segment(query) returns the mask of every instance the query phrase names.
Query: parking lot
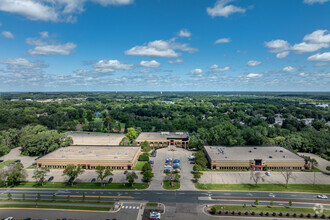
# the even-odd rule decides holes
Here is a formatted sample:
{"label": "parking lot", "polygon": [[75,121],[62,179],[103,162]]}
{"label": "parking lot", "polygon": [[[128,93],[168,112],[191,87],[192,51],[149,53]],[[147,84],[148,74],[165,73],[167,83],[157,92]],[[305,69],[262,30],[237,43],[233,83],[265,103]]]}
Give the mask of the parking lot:
{"label": "parking lot", "polygon": [[[48,174],[46,178],[47,180],[50,176],[54,176],[54,182],[64,182],[69,180],[69,176],[63,176],[63,169],[52,169]],[[97,179],[97,175],[95,170],[85,170],[85,172],[77,178],[76,182],[91,182],[92,178],[96,178],[96,182],[100,182]],[[111,171],[114,175],[106,178],[105,181],[108,181],[110,177],[114,180],[111,182],[120,182],[124,183],[127,182],[126,177],[126,176],[123,171]],[[30,181],[34,181],[36,180],[32,178],[34,169],[28,169],[27,171],[28,175],[27,180]],[[142,183],[142,176],[140,173],[140,171],[136,171],[137,176],[138,174],[138,179],[135,180],[136,183]]]}
{"label": "parking lot", "polygon": [[164,167],[166,159],[167,158],[177,159],[180,160],[181,173],[181,177],[180,180],[181,186],[180,190],[193,190],[195,189],[192,181],[193,177],[191,173],[193,165],[188,160],[188,156],[190,156],[191,152],[181,148],[177,148],[174,146],[169,146],[168,148],[158,149],[157,152],[157,156],[155,157],[150,157],[151,160],[154,160],[154,166],[153,168],[154,178],[153,178],[149,189],[154,190],[163,190],[162,183],[166,175],[164,173]]}
{"label": "parking lot", "polygon": [[23,163],[24,168],[26,168],[30,166],[37,161],[34,160],[38,157],[22,156],[21,153],[21,148],[19,147],[12,149],[9,153],[1,157],[0,156],[0,160],[6,161],[9,160],[21,160],[22,165]]}
{"label": "parking lot", "polygon": [[[249,177],[251,176],[250,172],[225,172],[211,171],[209,172],[204,172],[199,182],[201,183],[216,184],[254,184],[253,180]],[[293,172],[293,177],[289,181],[290,184],[313,184],[314,180],[314,172]],[[264,182],[260,181],[260,183],[285,184],[285,180],[281,172],[271,172],[270,176],[265,175],[265,172],[262,172],[263,176]],[[330,184],[330,176],[324,174],[320,172],[315,172],[315,184]]]}

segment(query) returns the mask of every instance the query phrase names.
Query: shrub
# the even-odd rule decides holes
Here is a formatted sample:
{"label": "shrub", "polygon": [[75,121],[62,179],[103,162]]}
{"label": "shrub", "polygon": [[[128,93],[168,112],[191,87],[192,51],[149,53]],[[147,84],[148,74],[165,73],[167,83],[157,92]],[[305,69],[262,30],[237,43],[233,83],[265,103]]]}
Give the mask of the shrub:
{"label": "shrub", "polygon": [[300,217],[304,217],[304,216],[301,212]]}
{"label": "shrub", "polygon": [[289,206],[292,206],[293,203],[291,199],[289,202]]}
{"label": "shrub", "polygon": [[260,216],[263,216],[265,214],[262,212],[260,212]]}
{"label": "shrub", "polygon": [[149,155],[147,154],[141,154],[138,159],[138,161],[149,161]]}
{"label": "shrub", "polygon": [[273,206],[274,204],[274,202],[272,200],[270,203],[270,206]]}
{"label": "shrub", "polygon": [[233,212],[230,214],[235,215],[235,211],[231,211]]}
{"label": "shrub", "polygon": [[243,214],[239,211],[238,214],[239,215]]}
{"label": "shrub", "polygon": [[255,205],[259,205],[259,202],[257,198],[254,203]]}
{"label": "shrub", "polygon": [[226,216],[229,212],[227,211],[225,212]]}
{"label": "shrub", "polygon": [[316,214],[315,213],[314,218],[318,218],[318,215]]}
{"label": "shrub", "polygon": [[222,213],[221,209],[218,213],[220,216]]}
{"label": "shrub", "polygon": [[215,208],[217,207],[212,206],[211,208],[211,212],[212,214],[216,214],[217,209]]}
{"label": "shrub", "polygon": [[274,212],[271,214],[274,216],[276,216],[276,213]]}
{"label": "shrub", "polygon": [[324,213],[321,217],[323,219],[327,218],[326,217]]}
{"label": "shrub", "polygon": [[265,215],[268,216],[269,216],[269,213],[267,211]]}
{"label": "shrub", "polygon": [[254,216],[255,214],[254,210],[251,214]]}
{"label": "shrub", "polygon": [[245,214],[246,215],[250,214],[246,211]]}
{"label": "shrub", "polygon": [[294,212],[293,217],[296,217],[298,215],[295,213]]}
{"label": "shrub", "polygon": [[279,216],[283,216],[283,213],[281,212],[280,211]]}
{"label": "shrub", "polygon": [[288,217],[291,215],[288,213],[285,215]]}
{"label": "shrub", "polygon": [[310,218],[311,216],[311,214],[309,212],[306,217]]}

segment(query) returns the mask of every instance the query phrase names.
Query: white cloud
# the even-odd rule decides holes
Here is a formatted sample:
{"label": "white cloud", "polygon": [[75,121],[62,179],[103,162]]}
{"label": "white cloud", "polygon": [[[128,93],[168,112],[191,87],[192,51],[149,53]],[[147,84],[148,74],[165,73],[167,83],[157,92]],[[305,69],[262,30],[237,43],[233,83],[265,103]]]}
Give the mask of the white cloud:
{"label": "white cloud", "polygon": [[218,0],[215,4],[213,8],[209,7],[207,9],[207,13],[211,16],[213,17],[218,16],[228,17],[230,15],[236,13],[245,13],[246,9],[232,5],[228,5],[229,3],[235,1],[233,0]]}
{"label": "white cloud", "polygon": [[32,68],[38,68],[42,66],[42,64],[37,62],[32,62],[26,59],[22,58],[14,58],[16,59],[12,59],[0,60],[1,65],[2,64],[5,64],[13,66],[20,66]]}
{"label": "white cloud", "polygon": [[190,31],[186,29],[184,29],[180,30],[181,31],[177,34],[181,37],[190,37],[191,36],[191,32]]}
{"label": "white cloud", "polygon": [[299,73],[299,76],[304,77],[309,76],[309,74],[307,73]]}
{"label": "white cloud", "polygon": [[141,61],[140,64],[141,66],[146,67],[155,68],[160,66],[160,63],[155,60],[151,60],[153,61]]}
{"label": "white cloud", "polygon": [[313,4],[318,3],[322,4],[327,2],[330,0],[304,0],[304,3],[309,4]]}
{"label": "white cloud", "polygon": [[251,73],[250,73],[245,77],[248,78],[259,78],[263,76],[263,74]]}
{"label": "white cloud", "polygon": [[198,68],[196,69],[195,69],[190,72],[192,75],[197,75],[195,76],[201,77],[203,72],[203,70]]}
{"label": "white cloud", "polygon": [[221,38],[217,40],[214,42],[214,44],[227,43],[231,42],[231,39],[229,38]]}
{"label": "white cloud", "polygon": [[82,13],[84,10],[84,4],[89,1],[99,4],[103,6],[114,5],[125,5],[133,3],[134,0],[0,0],[0,11],[18,14],[23,16],[31,20],[36,20],[57,22],[61,21],[64,22],[71,22],[75,21],[74,14]]}
{"label": "white cloud", "polygon": [[330,61],[330,52],[326,52],[321,54],[319,53],[318,53],[307,58],[308,61]]}
{"label": "white cloud", "polygon": [[72,53],[77,46],[74,42],[70,42],[63,44],[52,41],[45,41],[46,39],[44,38],[48,38],[48,32],[40,32],[41,38],[29,38],[25,40],[27,44],[35,46],[33,49],[28,50],[28,52],[31,56],[48,55],[68,55]]}
{"label": "white cloud", "polygon": [[222,72],[230,70],[230,68],[231,67],[227,66],[223,68],[218,68],[220,67],[216,64],[213,65],[208,68],[212,69],[212,72]]}
{"label": "white cloud", "polygon": [[135,66],[131,64],[126,64],[121,62],[117,60],[109,60],[103,59],[105,60],[100,60],[97,62],[93,64],[94,69],[95,67],[95,72],[100,73],[104,73],[113,72],[116,70],[129,70],[133,68]]}
{"label": "white cloud", "polygon": [[7,31],[2,31],[2,36],[3,36],[8,39],[13,39],[14,37],[14,36],[11,32]]}
{"label": "white cloud", "polygon": [[297,69],[291,66],[286,66],[288,67],[284,67],[283,70],[285,72],[296,72],[297,70]]}
{"label": "white cloud", "polygon": [[329,34],[325,34],[329,32],[326,30],[317,30],[312,33],[304,36],[303,40],[306,41],[310,41],[312,43],[330,43],[330,32]]}
{"label": "white cloud", "polygon": [[178,64],[183,62],[183,59],[176,59],[174,60],[169,60],[168,63],[171,64]]}
{"label": "white cloud", "polygon": [[260,65],[262,62],[261,61],[257,61],[251,60],[250,62],[249,60],[247,64],[249,64],[247,65],[252,67]]}
{"label": "white cloud", "polygon": [[283,58],[287,57],[288,56],[290,52],[288,51],[283,51],[285,52],[278,53],[276,54],[276,58],[280,59]]}
{"label": "white cloud", "polygon": [[189,47],[188,44],[183,44],[176,42],[174,38],[173,39],[166,41],[162,40],[158,40],[150,42],[146,45],[140,46],[136,46],[126,51],[125,52],[126,55],[147,56],[152,57],[176,57],[180,56],[180,53],[179,53],[174,50],[178,50],[185,51],[191,53],[197,52],[198,50],[199,49]]}
{"label": "white cloud", "polygon": [[315,43],[311,43],[301,42],[303,43],[295,44],[292,48],[292,50],[299,54],[311,52],[314,52],[322,48],[326,48],[330,46],[329,45],[325,43],[321,43],[319,44]]}
{"label": "white cloud", "polygon": [[290,45],[287,41],[278,39],[277,40],[273,40],[268,42],[265,42],[265,46],[269,48],[271,53],[278,53],[289,50],[290,49]]}

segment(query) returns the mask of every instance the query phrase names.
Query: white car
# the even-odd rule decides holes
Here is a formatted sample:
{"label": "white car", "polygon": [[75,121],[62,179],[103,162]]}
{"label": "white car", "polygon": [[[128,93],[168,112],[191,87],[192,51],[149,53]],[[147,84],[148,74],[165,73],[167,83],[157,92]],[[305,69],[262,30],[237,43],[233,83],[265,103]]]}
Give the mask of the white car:
{"label": "white car", "polygon": [[322,199],[326,199],[329,198],[325,195],[317,195],[317,198]]}
{"label": "white car", "polygon": [[13,217],[8,217],[3,220],[13,220]]}
{"label": "white car", "polygon": [[171,168],[173,166],[168,165],[165,165],[164,168]]}
{"label": "white car", "polygon": [[267,171],[265,174],[268,176],[271,176],[271,173]]}

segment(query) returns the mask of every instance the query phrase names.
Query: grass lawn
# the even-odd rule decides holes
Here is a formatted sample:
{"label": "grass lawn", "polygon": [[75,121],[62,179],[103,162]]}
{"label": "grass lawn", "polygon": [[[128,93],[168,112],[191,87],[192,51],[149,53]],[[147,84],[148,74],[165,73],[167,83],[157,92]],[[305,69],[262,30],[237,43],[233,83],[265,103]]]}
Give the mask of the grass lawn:
{"label": "grass lawn", "polygon": [[136,164],[135,168],[133,169],[136,170],[142,170],[142,168],[144,165],[145,164],[149,162],[146,161],[138,161]]}
{"label": "grass lawn", "polygon": [[127,190],[132,189],[130,190],[139,189],[144,189],[148,188],[148,183],[136,183],[135,182],[133,186],[131,186],[127,183],[108,183],[103,187],[100,186],[100,183],[76,183],[72,186],[68,184],[65,182],[46,182],[43,187],[39,184],[35,182],[23,182],[16,186],[13,187],[16,188],[42,188],[57,189],[55,188],[62,189],[116,189]]}
{"label": "grass lawn", "polygon": [[146,206],[153,207],[158,207],[158,203],[147,203]]}
{"label": "grass lawn", "polygon": [[163,188],[169,190],[175,190],[180,188],[180,182],[174,182],[175,186],[173,187],[172,187],[169,185],[171,181],[163,181]]}
{"label": "grass lawn", "polygon": [[236,191],[234,190],[243,191],[273,191],[294,192],[301,192],[322,193],[330,193],[330,189],[329,185],[315,184],[317,185],[307,184],[289,184],[287,189],[285,184],[258,184],[257,186],[253,184],[205,184],[195,183],[195,187],[198,189],[205,190],[231,190]]}
{"label": "grass lawn", "polygon": [[[217,210],[222,210],[220,209],[229,210],[233,210],[252,211],[256,211],[271,212],[269,213],[276,212],[287,212],[306,213],[315,213],[314,209],[312,208],[301,208],[291,207],[287,208],[285,207],[281,207],[273,206],[269,208],[266,206],[259,206],[255,207],[249,206],[243,207],[245,206],[229,205],[215,205],[212,207],[216,207]],[[324,209],[323,212],[323,214],[330,214],[330,210],[328,209]]]}
{"label": "grass lawn", "polygon": [[[106,207],[97,207],[79,206],[72,206],[54,205],[39,205],[38,203],[37,208],[46,209],[64,209],[79,210],[83,210],[102,211],[109,211],[110,208]],[[33,205],[27,204],[0,204],[0,208],[36,208],[36,206],[34,203]]]}
{"label": "grass lawn", "polygon": [[1,162],[0,164],[0,168],[3,168],[11,163],[16,161],[18,159],[12,159],[14,160],[9,160]]}
{"label": "grass lawn", "polygon": [[[65,198],[59,199],[57,197],[55,201],[47,199],[42,199],[38,200],[38,203],[65,203],[82,204],[95,204],[112,205],[116,202],[108,201],[103,201],[97,202],[99,201],[83,201],[71,200],[69,201]],[[34,199],[10,199],[12,200],[4,199],[0,199],[0,202],[31,202],[35,203],[37,201]],[[102,196],[101,197],[102,199]]]}

